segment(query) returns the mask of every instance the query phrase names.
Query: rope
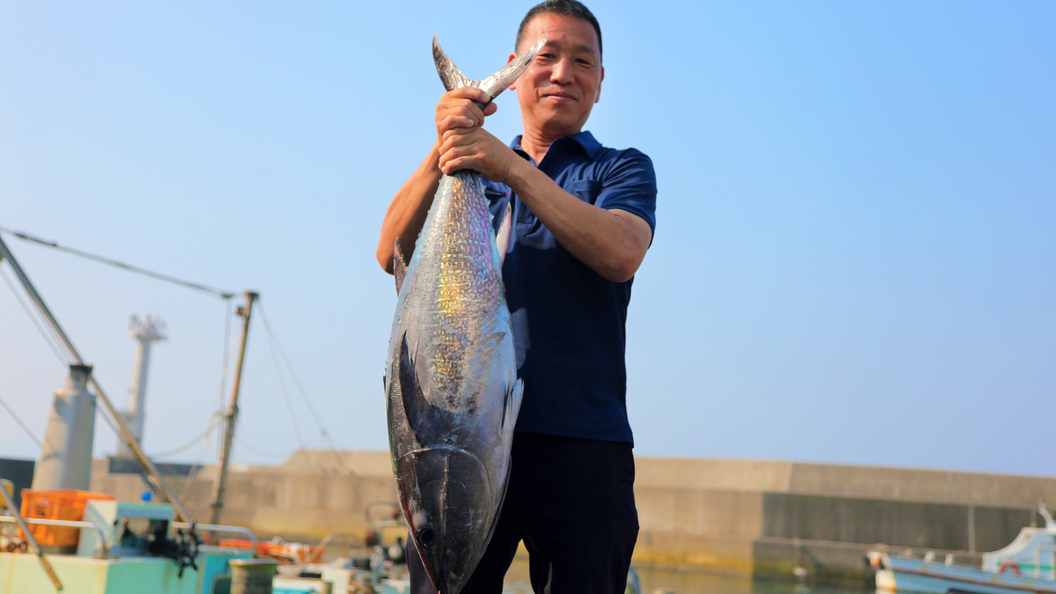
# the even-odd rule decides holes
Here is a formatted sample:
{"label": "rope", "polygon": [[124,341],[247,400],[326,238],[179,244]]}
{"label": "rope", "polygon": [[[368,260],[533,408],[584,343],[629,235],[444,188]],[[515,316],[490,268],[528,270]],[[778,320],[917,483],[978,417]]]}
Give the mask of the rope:
{"label": "rope", "polygon": [[39,238],[26,233],[14,231],[0,227],[1,231],[28,242],[32,242],[86,258],[134,272],[142,274],[190,288],[214,294],[224,299],[229,299],[235,296],[235,293],[227,292],[215,288],[151,271],[121,262],[72,248],[60,245],[56,242]]}

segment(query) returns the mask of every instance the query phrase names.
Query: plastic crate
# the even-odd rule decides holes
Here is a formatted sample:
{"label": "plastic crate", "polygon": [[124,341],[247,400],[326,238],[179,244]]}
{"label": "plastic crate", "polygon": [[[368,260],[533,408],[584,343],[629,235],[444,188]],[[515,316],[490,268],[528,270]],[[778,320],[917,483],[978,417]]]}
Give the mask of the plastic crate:
{"label": "plastic crate", "polygon": [[[21,514],[25,518],[41,518],[46,519],[79,521],[83,520],[86,505],[89,500],[113,500],[114,497],[106,494],[76,490],[37,490],[23,489],[22,494]],[[80,534],[80,528],[37,525],[30,525],[30,530],[38,544],[62,547],[77,546]],[[20,532],[20,537],[25,537]]]}

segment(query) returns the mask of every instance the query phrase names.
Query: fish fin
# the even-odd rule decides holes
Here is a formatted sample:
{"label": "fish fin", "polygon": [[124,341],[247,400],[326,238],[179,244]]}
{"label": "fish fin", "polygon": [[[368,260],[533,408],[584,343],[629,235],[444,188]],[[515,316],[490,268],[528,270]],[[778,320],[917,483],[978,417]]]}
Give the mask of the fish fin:
{"label": "fish fin", "polygon": [[514,82],[536,57],[546,41],[545,34],[539,41],[525,52],[510,62],[504,67],[491,76],[473,84],[488,93],[493,100]]}
{"label": "fish fin", "polygon": [[508,387],[506,395],[503,404],[503,412],[499,427],[504,431],[512,431],[517,419],[522,400],[524,384],[522,379],[517,379],[513,385]]}
{"label": "fish fin", "polygon": [[408,349],[406,332],[404,333],[400,348],[399,377],[401,396],[405,415],[412,432],[418,437],[421,419],[422,403],[425,399],[418,381],[415,366]]}
{"label": "fish fin", "polygon": [[516,368],[520,369],[523,365],[530,347],[530,341],[527,310],[523,307],[511,313],[510,318],[510,325],[514,341]]}
{"label": "fish fin", "polygon": [[393,271],[395,280],[397,295],[402,290],[402,284],[406,274],[406,265],[398,239],[397,239],[395,243],[393,260],[394,262]]}
{"label": "fish fin", "polygon": [[496,235],[496,243],[500,260],[500,267],[504,262],[507,252],[512,224],[512,204],[507,204],[502,221]]}
{"label": "fish fin", "polygon": [[432,46],[433,56],[437,71],[445,87],[445,89],[449,91],[470,85],[472,81],[469,80],[442,50],[435,35],[434,34]]}

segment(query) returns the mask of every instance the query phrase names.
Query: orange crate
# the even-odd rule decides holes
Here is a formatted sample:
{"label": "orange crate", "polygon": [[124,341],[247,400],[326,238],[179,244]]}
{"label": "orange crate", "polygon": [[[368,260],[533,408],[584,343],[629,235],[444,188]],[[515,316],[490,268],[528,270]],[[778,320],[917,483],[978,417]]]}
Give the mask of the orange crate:
{"label": "orange crate", "polygon": [[[21,515],[26,518],[36,518],[79,521],[83,520],[86,505],[89,500],[114,500],[112,496],[100,493],[76,490],[37,490],[23,489],[22,494]],[[36,525],[30,525],[30,531],[39,544],[57,546],[77,546],[81,529],[67,527]]]}

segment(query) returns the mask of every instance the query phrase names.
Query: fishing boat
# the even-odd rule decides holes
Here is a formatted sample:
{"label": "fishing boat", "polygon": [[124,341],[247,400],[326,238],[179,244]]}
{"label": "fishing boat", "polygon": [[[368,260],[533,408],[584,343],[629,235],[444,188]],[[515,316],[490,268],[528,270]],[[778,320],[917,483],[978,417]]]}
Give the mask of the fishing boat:
{"label": "fishing boat", "polygon": [[1046,522],[1044,527],[1024,527],[1014,541],[1002,549],[983,554],[980,567],[956,563],[955,555],[949,554],[940,560],[934,553],[926,553],[921,559],[908,554],[896,555],[886,550],[876,549],[867,553],[867,560],[876,571],[876,587],[878,591],[895,592],[917,592],[929,594],[1021,594],[1027,592],[1046,594],[1056,594],[1056,524],[1044,504],[1039,504],[1039,512]]}

